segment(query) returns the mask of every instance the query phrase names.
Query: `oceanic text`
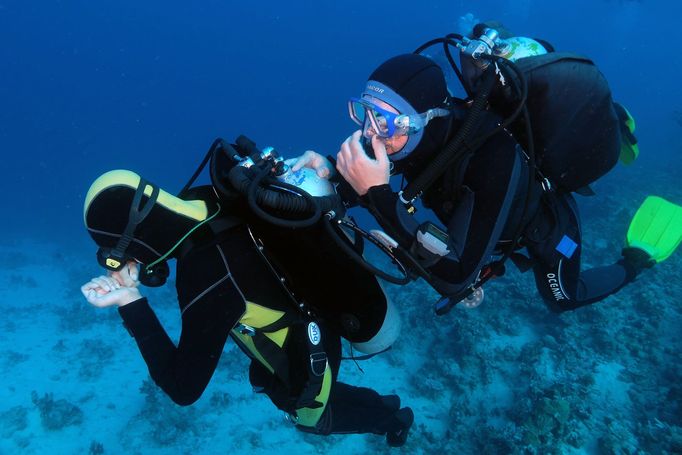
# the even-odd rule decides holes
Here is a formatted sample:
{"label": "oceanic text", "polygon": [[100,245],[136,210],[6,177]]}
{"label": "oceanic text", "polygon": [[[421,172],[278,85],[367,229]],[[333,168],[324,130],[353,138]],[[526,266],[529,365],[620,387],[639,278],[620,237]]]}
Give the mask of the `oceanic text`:
{"label": "oceanic text", "polygon": [[548,284],[556,301],[564,300],[567,298],[563,293],[561,289],[560,285],[556,277],[556,274],[552,273],[547,273]]}

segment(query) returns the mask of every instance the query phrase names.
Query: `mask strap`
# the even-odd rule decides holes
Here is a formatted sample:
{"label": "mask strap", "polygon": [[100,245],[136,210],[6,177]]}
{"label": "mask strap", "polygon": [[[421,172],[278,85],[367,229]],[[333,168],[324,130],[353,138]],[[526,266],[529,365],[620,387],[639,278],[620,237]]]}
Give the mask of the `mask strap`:
{"label": "mask strap", "polygon": [[[107,259],[107,263],[111,258],[121,266],[125,257],[125,253],[133,239],[133,235],[137,226],[148,216],[157,200],[160,192],[159,188],[150,184],[147,180],[141,178],[130,207],[128,223],[116,245],[111,251]],[[152,192],[149,198],[141,209],[140,207],[141,199],[148,184],[152,187]]]}

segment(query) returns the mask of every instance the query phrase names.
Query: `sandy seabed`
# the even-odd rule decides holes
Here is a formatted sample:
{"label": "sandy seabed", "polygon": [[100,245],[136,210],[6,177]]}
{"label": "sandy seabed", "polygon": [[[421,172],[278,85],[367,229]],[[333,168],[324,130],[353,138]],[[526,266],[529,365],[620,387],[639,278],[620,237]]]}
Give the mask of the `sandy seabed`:
{"label": "sandy seabed", "polygon": [[[623,291],[596,305],[559,315],[550,313],[538,298],[531,273],[523,275],[513,270],[486,287],[486,301],[474,311],[456,307],[448,316],[436,317],[431,308],[438,297],[423,283],[386,288],[403,316],[402,336],[391,351],[364,362],[344,361],[340,376],[345,382],[374,388],[383,393],[397,393],[416,413],[415,425],[406,446],[393,452],[431,453],[682,453],[682,342],[679,331],[682,326],[682,252],[645,273]],[[229,340],[217,370],[202,398],[190,407],[175,406],[151,381],[136,346],[113,309],[97,310],[86,305],[77,288],[99,270],[91,260],[93,248],[86,243],[65,253],[59,244],[18,239],[0,244],[0,292],[2,296],[0,369],[0,453],[121,453],[132,454],[295,453],[356,454],[389,452],[383,438],[372,435],[315,436],[297,432],[264,396],[253,394],[247,380],[248,359]],[[581,201],[584,215],[584,267],[608,264],[617,260],[629,218],[643,198],[636,194],[612,192],[608,182],[602,185],[599,199]],[[151,303],[172,338],[179,334],[179,318],[173,286],[147,292]],[[682,201],[679,191],[670,199]]]}

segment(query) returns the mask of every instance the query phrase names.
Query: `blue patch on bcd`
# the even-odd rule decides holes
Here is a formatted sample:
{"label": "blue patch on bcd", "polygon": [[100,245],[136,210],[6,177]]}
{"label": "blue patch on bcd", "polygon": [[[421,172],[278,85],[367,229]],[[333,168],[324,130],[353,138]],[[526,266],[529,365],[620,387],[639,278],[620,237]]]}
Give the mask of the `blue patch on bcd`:
{"label": "blue patch on bcd", "polygon": [[577,247],[577,243],[567,236],[565,234],[555,249],[567,258],[571,258]]}

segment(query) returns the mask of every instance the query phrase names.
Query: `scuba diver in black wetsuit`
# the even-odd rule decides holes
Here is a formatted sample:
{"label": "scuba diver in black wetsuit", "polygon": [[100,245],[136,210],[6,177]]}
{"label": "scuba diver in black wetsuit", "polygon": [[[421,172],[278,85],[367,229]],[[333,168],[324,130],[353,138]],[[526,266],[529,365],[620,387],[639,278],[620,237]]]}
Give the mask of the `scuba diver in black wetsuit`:
{"label": "scuba diver in black wetsuit", "polygon": [[[622,258],[612,265],[580,272],[581,242],[580,221],[572,192],[590,193],[589,184],[610,170],[620,158],[631,163],[638,154],[632,118],[623,107],[613,102],[607,83],[591,61],[573,54],[555,53],[549,44],[538,40],[501,35],[484,24],[478,24],[471,39],[453,35],[427,43],[413,54],[396,56],[381,64],[371,75],[360,97],[349,100],[350,117],[362,127],[343,143],[335,159],[307,151],[292,168],[310,167],[336,179],[347,203],[365,205],[406,256],[418,266],[415,275],[424,277],[443,297],[436,305],[436,312],[443,315],[459,302],[475,307],[483,299],[482,283],[504,272],[504,261],[509,258],[523,271],[533,268],[539,293],[553,311],[572,310],[603,299],[634,280],[641,271],[666,258],[682,239],[682,209],[659,198],[653,211],[648,199],[639,211],[641,222],[631,224]],[[465,101],[451,96],[442,70],[434,60],[418,54],[425,48],[442,42],[447,56],[469,96]],[[417,198],[438,217],[444,227],[415,220],[413,201]],[[647,228],[658,225],[668,230],[667,246],[646,235]],[[402,174],[408,185],[396,193],[389,185],[390,174]],[[459,47],[462,70],[455,65],[448,46]],[[518,251],[525,246],[528,257]]]}
{"label": "scuba diver in black wetsuit", "polygon": [[[325,435],[332,433],[382,433],[391,447],[403,445],[413,421],[412,409],[401,406],[398,395],[383,396],[371,389],[356,387],[336,381],[342,354],[339,335],[328,327],[338,325],[331,320],[341,309],[334,307],[325,310],[323,301],[316,305],[322,317],[299,299],[298,287],[284,285],[250,227],[223,207],[212,187],[198,187],[182,192],[182,199],[171,195],[131,172],[119,170],[106,173],[94,182],[86,196],[84,217],[88,232],[99,247],[98,262],[110,271],[108,276],[98,276],[80,288],[88,302],[97,307],[117,306],[125,326],[134,338],[156,384],[177,404],[190,405],[200,397],[214,373],[228,335],[252,358],[249,375],[254,390],[267,394],[271,400],[300,430]],[[151,286],[163,285],[169,274],[167,259],[177,259],[176,284],[182,327],[178,345],[174,345],[138,288],[139,283]],[[357,330],[347,335],[363,344],[381,332],[382,319],[369,324],[365,318],[381,315],[386,326],[387,304],[385,300],[372,303],[358,299],[375,310],[355,317]],[[377,281],[353,265],[351,275],[370,290],[370,299],[382,294]],[[345,288],[330,290],[332,304],[359,292],[352,283],[344,283]],[[286,258],[280,258],[277,265],[299,284],[307,281],[286,268]],[[335,273],[333,261],[328,272]],[[303,288],[299,295],[308,295]]]}

